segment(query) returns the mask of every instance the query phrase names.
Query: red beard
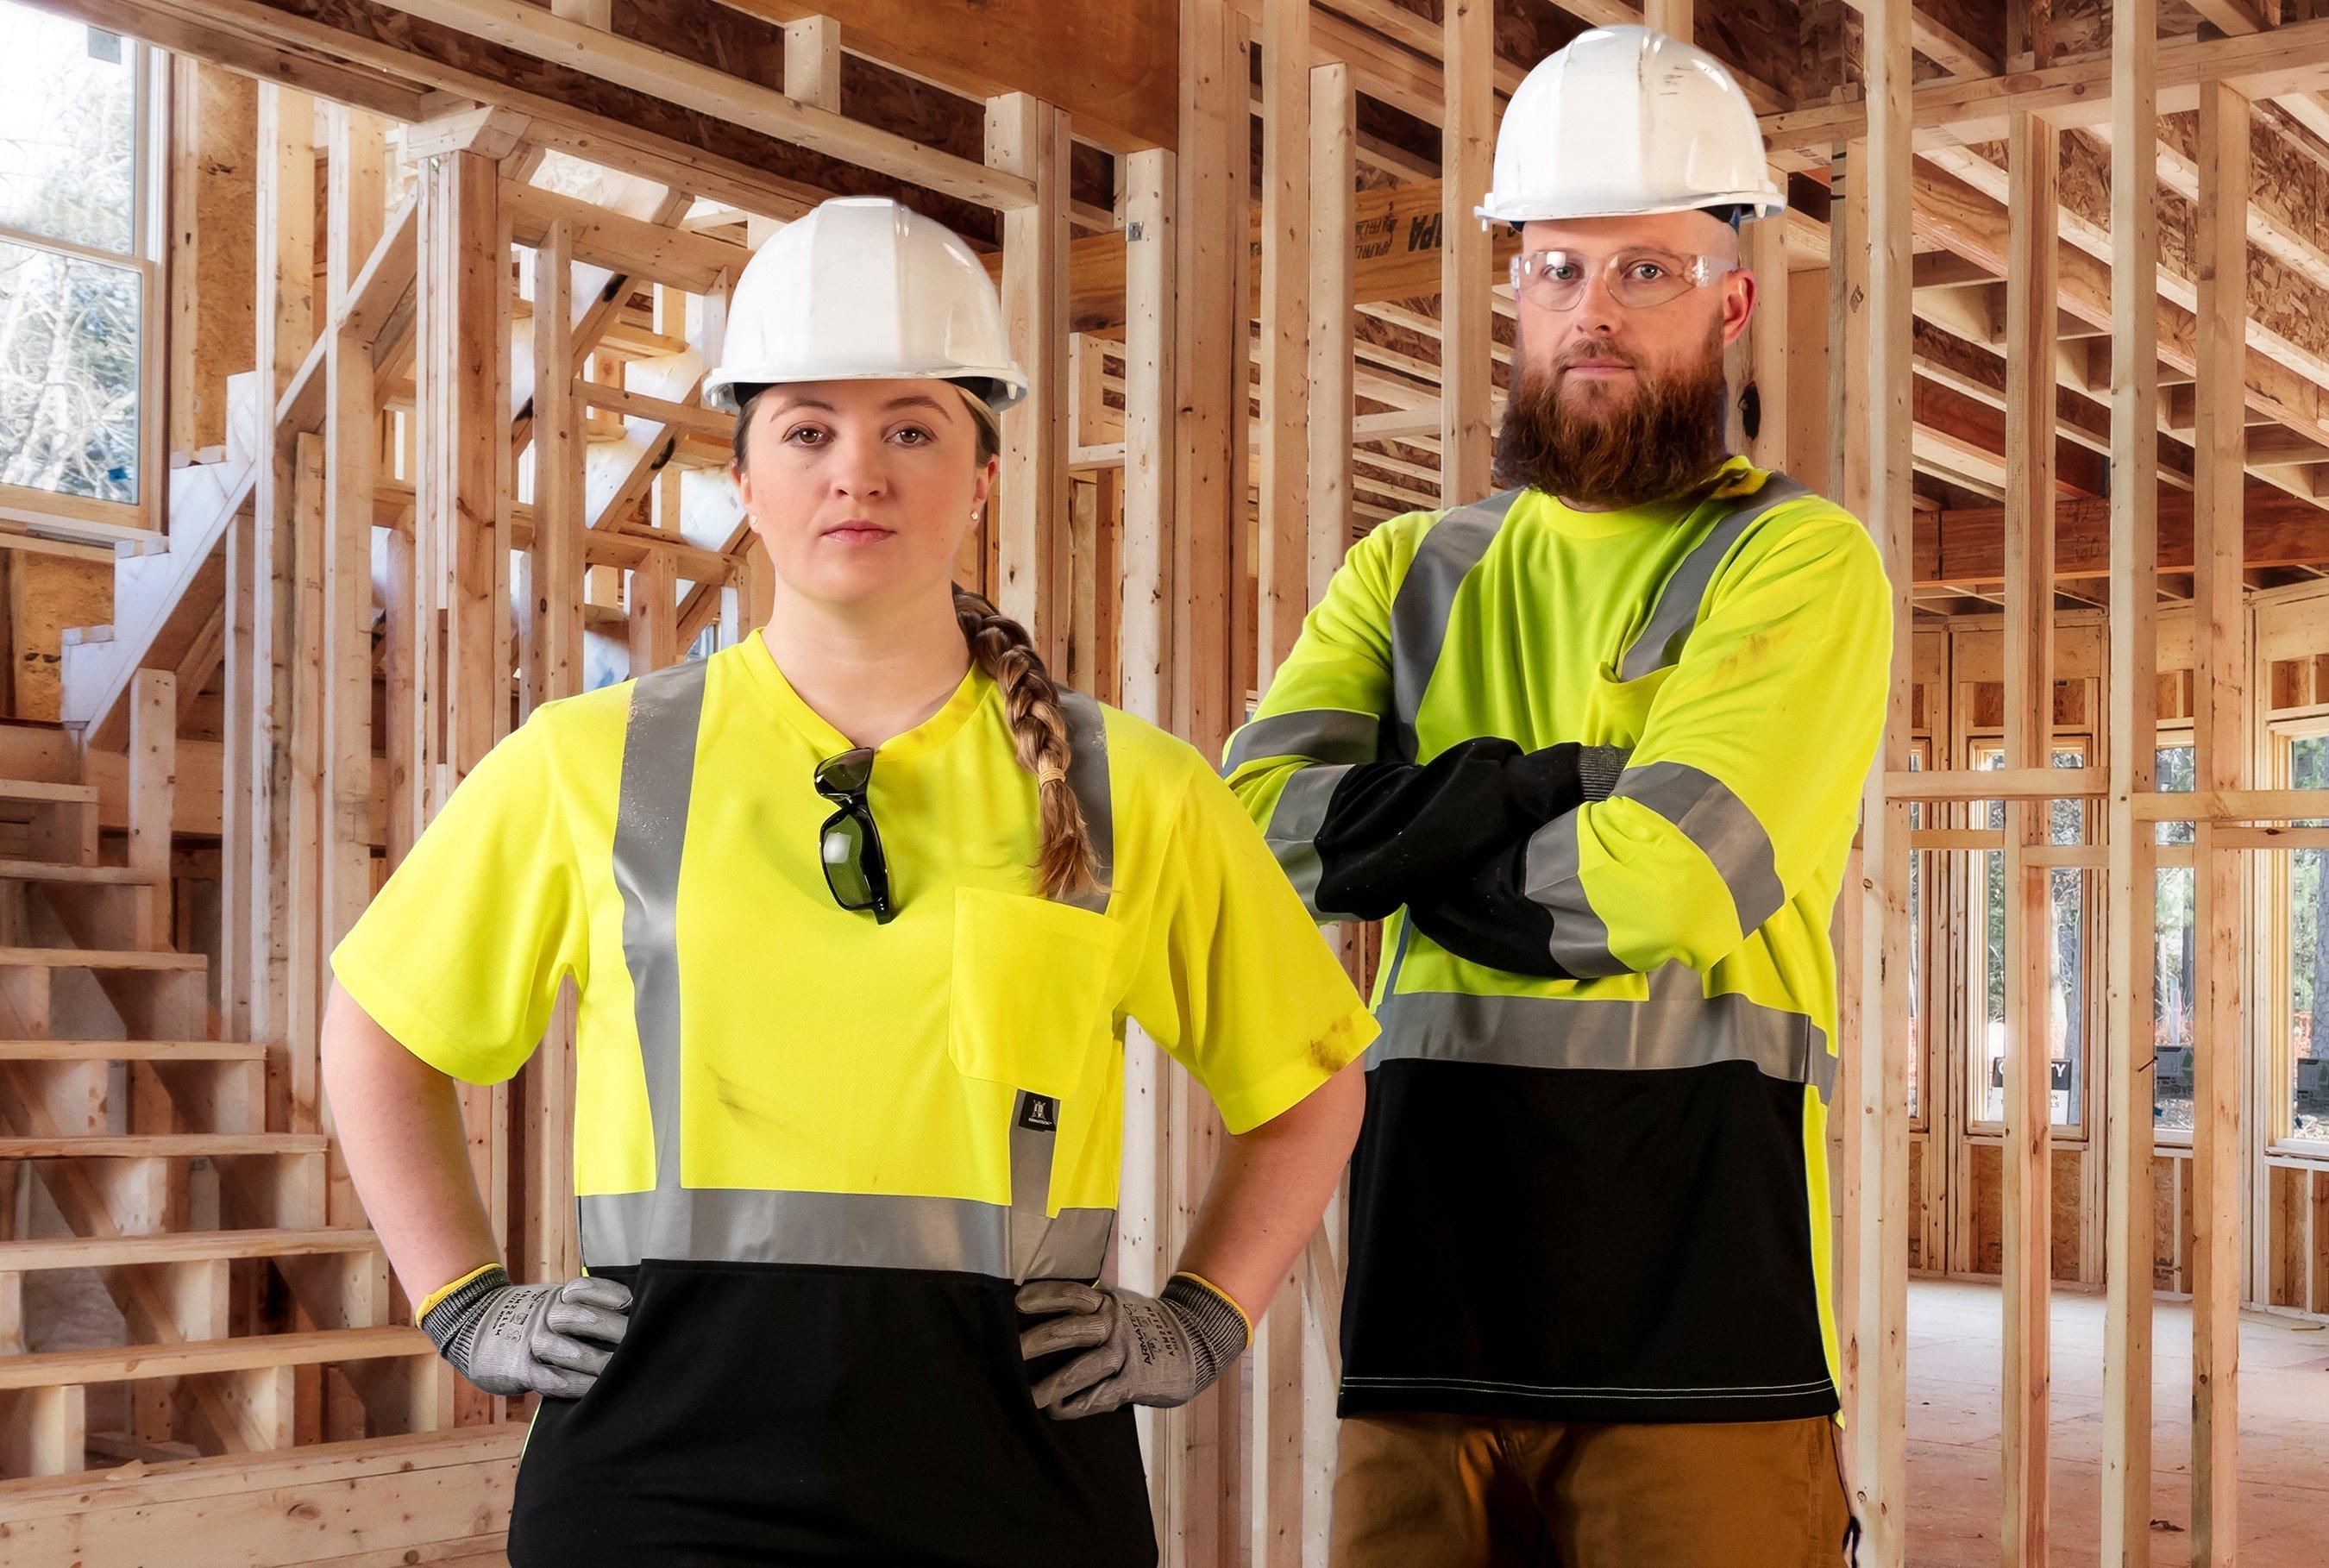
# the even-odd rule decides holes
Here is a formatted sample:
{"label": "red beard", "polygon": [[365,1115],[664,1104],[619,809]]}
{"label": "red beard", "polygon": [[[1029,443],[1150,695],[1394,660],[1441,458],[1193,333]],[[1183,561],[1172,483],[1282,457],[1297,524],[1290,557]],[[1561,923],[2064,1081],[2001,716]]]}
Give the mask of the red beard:
{"label": "red beard", "polygon": [[[1613,353],[1571,353],[1550,372],[1517,375],[1499,427],[1494,455],[1494,479],[1500,486],[1530,485],[1559,498],[1598,509],[1639,504],[1678,493],[1703,477],[1724,458],[1728,390],[1718,324],[1704,355],[1679,371],[1657,379],[1633,360]],[[1635,370],[1629,396],[1619,377],[1602,386],[1565,373],[1570,364],[1595,361],[1626,363]]]}

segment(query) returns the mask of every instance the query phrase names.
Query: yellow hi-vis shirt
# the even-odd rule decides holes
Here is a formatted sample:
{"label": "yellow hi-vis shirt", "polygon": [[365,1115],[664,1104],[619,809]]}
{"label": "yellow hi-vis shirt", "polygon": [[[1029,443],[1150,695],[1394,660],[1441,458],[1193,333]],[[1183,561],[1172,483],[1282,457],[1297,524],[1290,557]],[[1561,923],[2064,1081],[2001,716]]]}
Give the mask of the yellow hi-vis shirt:
{"label": "yellow hi-vis shirt", "polygon": [[[1523,755],[1568,743],[1630,752],[1607,799],[1591,793],[1512,846],[1493,934],[1513,967],[1452,950],[1423,929],[1481,932],[1408,899],[1391,918],[1373,1000],[1384,1035],[1369,1054],[1370,1105],[1356,1161],[1343,1404],[1586,1421],[1760,1420],[1834,1411],[1825,1097],[1833,1082],[1837,988],[1828,927],[1880,726],[1888,675],[1890,597],[1877,550],[1859,521],[1791,482],[1734,458],[1684,496],[1608,512],[1579,512],[1534,489],[1384,521],[1353,547],[1247,726],[1231,739],[1224,770],[1321,920],[1359,862],[1398,824],[1366,819],[1385,764],[1421,765],[1480,737],[1504,737]],[[1431,899],[1471,897],[1459,871]]]}
{"label": "yellow hi-vis shirt", "polygon": [[[816,765],[852,745],[799,698],[758,634],[705,659],[541,707],[463,781],[331,958],[341,984],[390,1034],[443,1073],[476,1084],[509,1078],[536,1047],[565,975],[579,988],[573,1116],[575,1188],[585,1264],[633,1282],[633,1325],[599,1384],[575,1406],[547,1401],[526,1449],[538,1507],[520,1510],[539,1547],[603,1559],[660,1526],[613,1516],[645,1473],[696,1515],[731,1493],[763,1499],[765,1517],[703,1526],[727,1550],[872,1545],[908,1554],[938,1548],[916,1530],[977,1531],[985,1493],[1052,1497],[1050,1539],[1111,1561],[1108,1496],[1145,1518],[1127,1423],[1104,1441],[1032,1414],[1008,1300],[1015,1279],[1099,1275],[1122,1165],[1123,1034],[1132,1019],[1192,1073],[1237,1133],[1278,1116],[1363,1051],[1377,1027],[1232,794],[1192,746],[1142,721],[1070,692],[1077,786],[1103,855],[1107,894],[1071,903],[1036,894],[1037,784],[1017,762],[997,686],[974,666],[937,714],[878,747],[868,794],[899,912],[888,925],[836,906],[819,867],[819,828],[834,809],[811,786]],[[750,1458],[831,1452],[860,1440],[908,1459],[920,1444],[987,1448],[861,1509],[839,1479],[768,1502]],[[747,1448],[585,1441],[629,1401],[759,1422]],[[1070,1471],[1092,1495],[1052,1496]]]}

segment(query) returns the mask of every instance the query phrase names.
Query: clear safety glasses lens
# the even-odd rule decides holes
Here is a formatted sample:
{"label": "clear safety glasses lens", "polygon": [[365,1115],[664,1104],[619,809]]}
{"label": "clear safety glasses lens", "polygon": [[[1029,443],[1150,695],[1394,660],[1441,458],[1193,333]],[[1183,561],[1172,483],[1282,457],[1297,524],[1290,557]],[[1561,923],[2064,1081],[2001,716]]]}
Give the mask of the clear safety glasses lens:
{"label": "clear safety glasses lens", "polygon": [[1562,249],[1521,252],[1513,258],[1510,274],[1515,294],[1543,308],[1561,310],[1574,307],[1582,298],[1597,268],[1613,300],[1626,308],[1643,309],[1664,305],[1736,268],[1736,264],[1718,257],[1650,251],[1623,252],[1598,263],[1590,256]]}

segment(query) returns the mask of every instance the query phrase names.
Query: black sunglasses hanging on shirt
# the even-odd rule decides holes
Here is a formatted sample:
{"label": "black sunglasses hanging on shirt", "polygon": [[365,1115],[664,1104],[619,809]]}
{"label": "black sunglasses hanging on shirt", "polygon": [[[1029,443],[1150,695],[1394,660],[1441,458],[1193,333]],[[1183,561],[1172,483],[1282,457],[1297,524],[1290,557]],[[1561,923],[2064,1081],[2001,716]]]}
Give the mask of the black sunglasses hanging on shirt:
{"label": "black sunglasses hanging on shirt", "polygon": [[838,807],[820,829],[819,858],[829,889],[838,906],[846,910],[872,910],[880,925],[888,923],[897,913],[891,901],[886,863],[866,796],[875,754],[872,747],[857,747],[820,761],[814,773],[816,792]]}

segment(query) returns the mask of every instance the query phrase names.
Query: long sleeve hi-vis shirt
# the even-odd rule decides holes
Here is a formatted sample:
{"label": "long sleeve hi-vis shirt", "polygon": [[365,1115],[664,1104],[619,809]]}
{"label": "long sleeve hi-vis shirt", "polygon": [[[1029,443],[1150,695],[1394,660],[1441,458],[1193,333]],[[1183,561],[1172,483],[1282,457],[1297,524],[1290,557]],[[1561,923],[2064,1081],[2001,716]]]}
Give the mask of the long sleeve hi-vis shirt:
{"label": "long sleeve hi-vis shirt", "polygon": [[1856,519],[1787,479],[1733,458],[1691,493],[1627,510],[1581,512],[1534,489],[1386,521],[1351,550],[1249,722],[1230,739],[1223,770],[1317,919],[1387,918],[1366,1122],[1356,1157],[1341,1407],[1594,1422],[1786,1420],[1836,1411],[1825,1140],[1837,994],[1829,927],[1889,681],[1891,599],[1877,551]]}

